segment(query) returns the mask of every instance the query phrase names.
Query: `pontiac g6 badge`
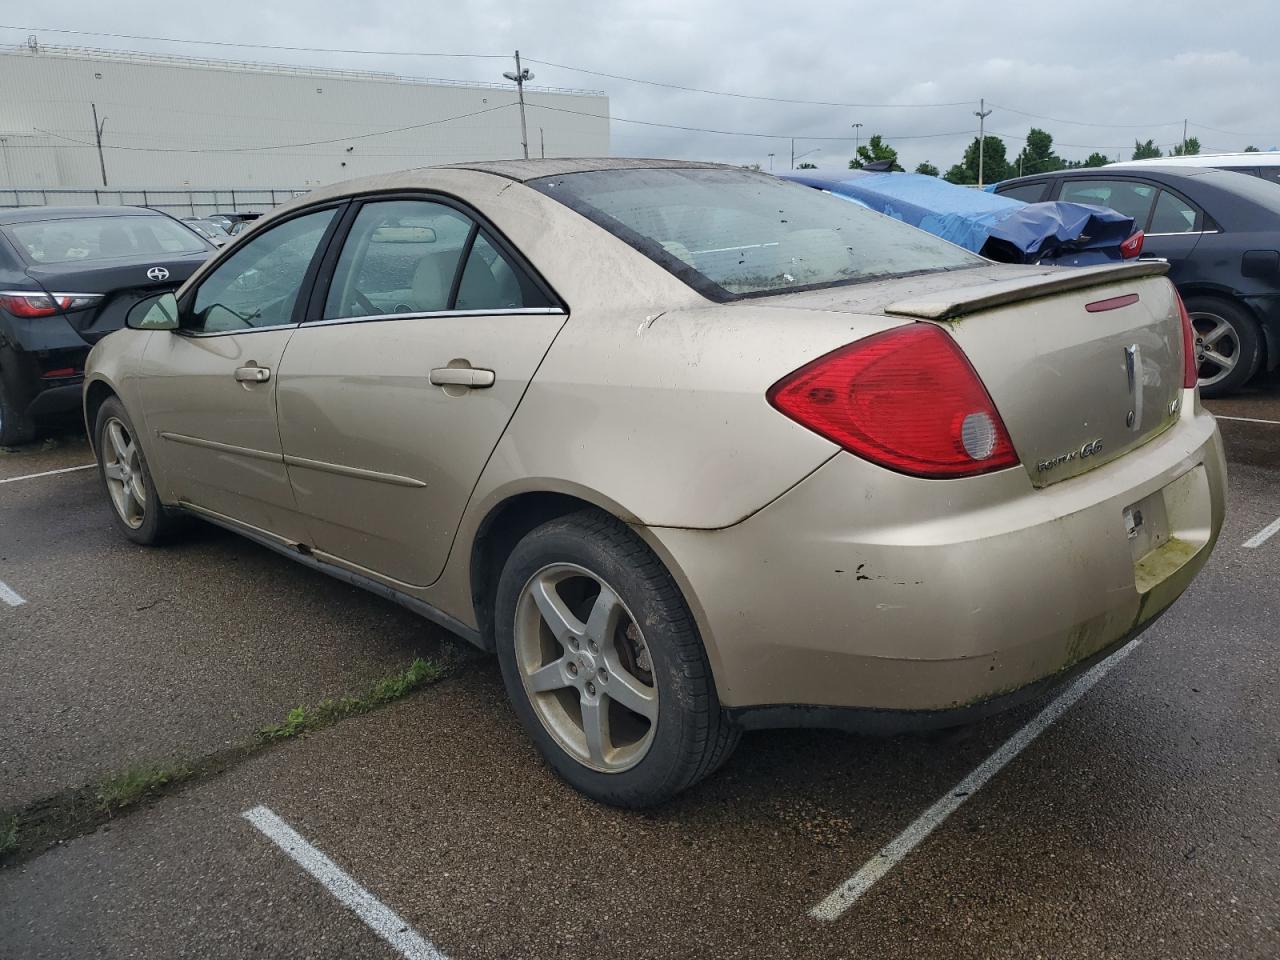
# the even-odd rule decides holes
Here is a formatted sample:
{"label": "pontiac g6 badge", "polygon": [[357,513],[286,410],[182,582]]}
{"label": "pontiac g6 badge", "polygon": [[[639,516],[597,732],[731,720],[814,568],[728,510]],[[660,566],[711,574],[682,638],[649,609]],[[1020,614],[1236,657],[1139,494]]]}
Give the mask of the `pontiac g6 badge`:
{"label": "pontiac g6 badge", "polygon": [[1047,459],[1039,461],[1037,465],[1038,472],[1047,472],[1065,463],[1079,459],[1085,459],[1100,454],[1103,447],[1103,438],[1097,438],[1084,444],[1078,449]]}
{"label": "pontiac g6 badge", "polygon": [[169,271],[165,268],[160,266],[152,266],[147,272],[147,277],[151,280],[157,282],[167,280],[170,275]]}

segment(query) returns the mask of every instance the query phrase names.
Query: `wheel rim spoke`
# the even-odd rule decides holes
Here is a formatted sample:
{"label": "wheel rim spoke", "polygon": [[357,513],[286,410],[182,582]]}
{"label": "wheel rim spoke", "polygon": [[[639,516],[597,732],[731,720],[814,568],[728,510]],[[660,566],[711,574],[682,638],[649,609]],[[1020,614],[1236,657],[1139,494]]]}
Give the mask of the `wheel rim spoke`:
{"label": "wheel rim spoke", "polygon": [[610,647],[622,610],[618,597],[607,586],[601,585],[600,591],[593,605],[585,627],[585,632],[588,637],[595,640],[601,647]]}
{"label": "wheel rim spoke", "polygon": [[1228,371],[1234,368],[1236,362],[1234,356],[1229,357],[1221,354],[1214,350],[1206,349],[1203,353],[1203,360],[1224,371]]}
{"label": "wheel rim spoke", "polygon": [[534,691],[540,693],[565,688],[570,686],[566,668],[566,661],[562,658],[537,669],[528,675],[529,686]]}
{"label": "wheel rim spoke", "polygon": [[121,424],[117,421],[112,421],[108,426],[107,433],[118,462],[123,464],[128,462],[128,442],[125,438]]}
{"label": "wheel rim spoke", "polygon": [[1231,326],[1224,321],[1219,320],[1209,331],[1202,336],[1203,341],[1206,346],[1213,345],[1223,337],[1232,332]]}
{"label": "wheel rim spoke", "polygon": [[123,482],[123,469],[119,463],[106,463],[104,466],[104,473],[108,479],[120,482]]}
{"label": "wheel rim spoke", "polygon": [[136,473],[131,475],[128,487],[131,498],[135,501],[139,508],[139,512],[144,508],[146,499],[145,492],[140,476]]}
{"label": "wheel rim spoke", "polygon": [[552,634],[561,645],[568,647],[571,638],[581,639],[585,629],[583,624],[571,613],[557,592],[554,579],[544,576],[538,578],[533,585],[533,595],[542,618],[551,630]]}
{"label": "wheel rim spoke", "polygon": [[658,707],[656,690],[644,684],[622,668],[616,659],[612,659],[607,688],[608,696],[622,706],[652,722],[657,718]]}
{"label": "wheel rim spoke", "polygon": [[606,759],[606,751],[611,750],[608,712],[606,703],[600,699],[584,695],[581,700],[582,722],[588,753],[592,761],[602,765]]}

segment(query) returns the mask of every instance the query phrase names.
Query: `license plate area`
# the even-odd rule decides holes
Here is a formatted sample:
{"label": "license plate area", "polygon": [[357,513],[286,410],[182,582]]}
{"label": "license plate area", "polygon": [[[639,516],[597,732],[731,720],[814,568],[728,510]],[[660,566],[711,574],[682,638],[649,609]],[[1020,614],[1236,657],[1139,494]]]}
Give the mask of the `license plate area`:
{"label": "license plate area", "polygon": [[1158,491],[1123,509],[1123,519],[1132,559],[1135,564],[1149,553],[1165,544],[1169,538],[1169,529],[1167,512],[1163,491]]}

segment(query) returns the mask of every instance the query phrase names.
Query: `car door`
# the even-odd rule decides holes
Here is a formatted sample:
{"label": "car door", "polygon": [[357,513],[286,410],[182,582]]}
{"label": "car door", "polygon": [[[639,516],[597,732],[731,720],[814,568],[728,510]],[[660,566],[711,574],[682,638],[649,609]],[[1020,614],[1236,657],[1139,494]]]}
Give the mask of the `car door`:
{"label": "car door", "polygon": [[1169,277],[1177,286],[1186,283],[1200,273],[1191,263],[1191,258],[1206,233],[1214,231],[1215,226],[1202,210],[1179,193],[1163,185],[1156,198],[1150,218],[1145,228],[1142,256],[1167,260],[1170,265]]}
{"label": "car door", "polygon": [[308,317],[291,339],[281,367],[277,397],[282,445],[298,507],[310,524],[313,548],[319,556],[403,585],[426,586],[439,577],[473,486],[567,315],[545,285],[492,228],[453,201],[419,196],[365,201],[350,220],[344,242],[330,251]]}
{"label": "car door", "polygon": [[283,462],[275,411],[277,366],[306,306],[306,295],[322,251],[338,220],[338,206],[303,213],[277,224],[235,250],[181,298],[179,330],[154,334],[145,346],[140,390],[162,490],[186,504],[295,540],[305,539],[306,526],[299,520]]}
{"label": "car door", "polygon": [[1145,232],[1141,258],[1167,260],[1170,265],[1170,276],[1175,284],[1182,282],[1187,260],[1191,255],[1204,228],[1204,213],[1180,195],[1156,182],[1138,178],[1069,177],[1064,179],[1057,199],[1106,206],[1134,219],[1135,228]]}

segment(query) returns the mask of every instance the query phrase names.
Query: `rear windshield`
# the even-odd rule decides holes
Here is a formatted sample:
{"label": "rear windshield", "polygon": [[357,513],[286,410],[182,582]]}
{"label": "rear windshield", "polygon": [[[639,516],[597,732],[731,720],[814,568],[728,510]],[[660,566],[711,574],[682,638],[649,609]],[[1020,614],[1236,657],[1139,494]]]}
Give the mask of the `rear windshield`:
{"label": "rear windshield", "polygon": [[659,168],[586,172],[533,180],[529,185],[586,216],[709,297],[725,300],[927,272],[967,268],[985,263],[979,257],[923,231],[818,190],[747,170]]}
{"label": "rear windshield", "polygon": [[117,216],[58,219],[10,224],[6,229],[32,263],[43,264],[105,260],[143,255],[165,255],[204,252],[209,249],[203,240],[189,228],[162,215]]}

